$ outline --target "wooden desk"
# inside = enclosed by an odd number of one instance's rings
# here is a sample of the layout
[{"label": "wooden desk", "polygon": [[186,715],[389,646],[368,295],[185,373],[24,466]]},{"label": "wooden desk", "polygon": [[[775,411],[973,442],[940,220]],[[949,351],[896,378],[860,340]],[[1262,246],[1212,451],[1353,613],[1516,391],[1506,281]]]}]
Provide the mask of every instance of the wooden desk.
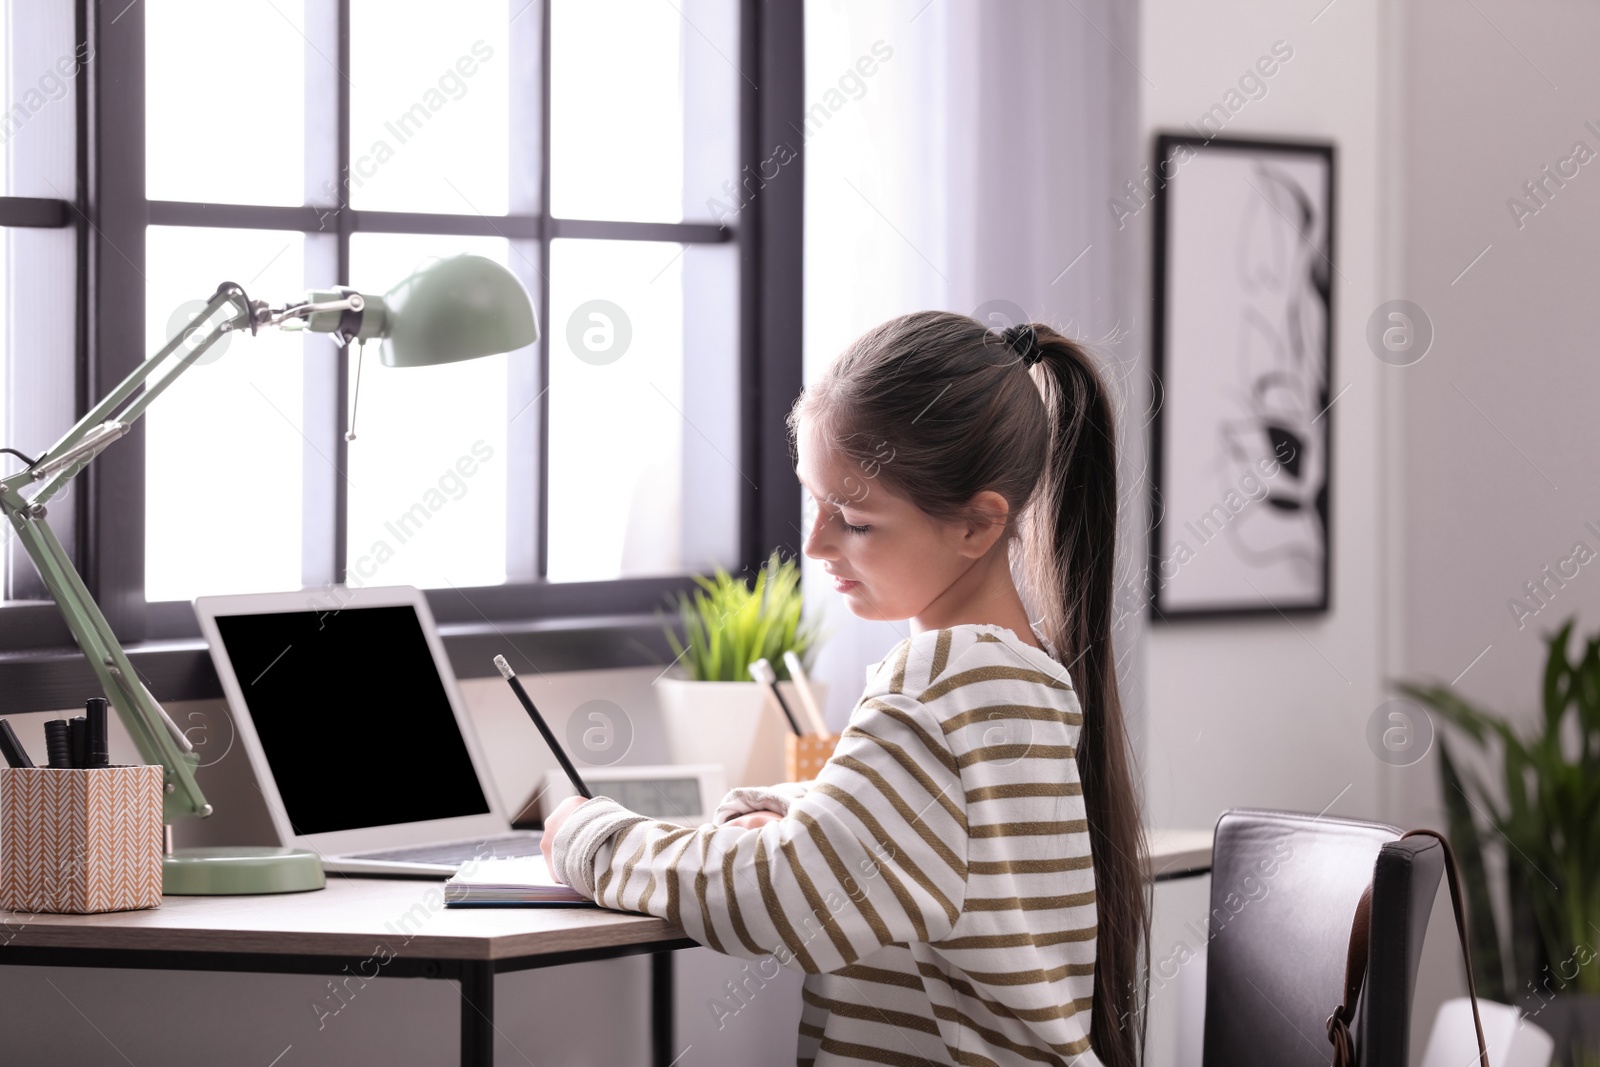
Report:
[{"label": "wooden desk", "polygon": [[[460,988],[460,1063],[474,1067],[493,1064],[494,980],[497,973],[651,953],[652,1056],[655,1067],[669,1067],[674,1055],[671,951],[696,945],[680,929],[653,917],[592,909],[444,909],[440,882],[332,876],[325,890],[301,894],[213,897],[167,897],[159,910],[76,916],[0,912],[0,964],[326,974],[364,981],[380,977],[418,977],[458,981]],[[1155,882],[1200,875],[1210,870],[1212,831],[1149,831],[1147,870]]]},{"label": "wooden desk", "polygon": [[1206,874],[1210,869],[1213,840],[1213,829],[1200,830],[1147,830],[1147,874],[1157,883]]},{"label": "wooden desk", "polygon": [[325,974],[363,981],[381,977],[418,977],[458,981],[461,992],[461,1064],[476,1066],[493,1064],[495,974],[645,953],[652,953],[652,1053],[656,1067],[668,1067],[672,1057],[671,950],[695,946],[680,929],[652,917],[584,908],[444,909],[440,882],[331,876],[325,889],[308,893],[262,896],[166,897],[161,909],[89,915],[22,914],[0,911],[0,964]]}]

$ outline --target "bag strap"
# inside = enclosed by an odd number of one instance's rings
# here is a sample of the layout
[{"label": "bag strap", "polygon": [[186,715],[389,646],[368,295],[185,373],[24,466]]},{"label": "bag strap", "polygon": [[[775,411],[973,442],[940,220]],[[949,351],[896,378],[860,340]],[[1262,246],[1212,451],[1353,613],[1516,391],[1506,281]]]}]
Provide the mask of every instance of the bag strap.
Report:
[{"label": "bag strap", "polygon": [[[1353,1039],[1349,1030],[1366,974],[1368,938],[1370,929],[1372,886],[1370,882],[1363,890],[1356,908],[1348,949],[1343,1002],[1326,1021],[1329,1038],[1334,1047],[1334,1067],[1357,1067]],[[1479,1012],[1466,929],[1463,902],[1456,861],[1448,841],[1442,834],[1432,830],[1418,829],[1403,834],[1401,839],[1417,836],[1434,837],[1443,848],[1446,872],[1472,1007],[1481,1067],[1490,1067]]]}]

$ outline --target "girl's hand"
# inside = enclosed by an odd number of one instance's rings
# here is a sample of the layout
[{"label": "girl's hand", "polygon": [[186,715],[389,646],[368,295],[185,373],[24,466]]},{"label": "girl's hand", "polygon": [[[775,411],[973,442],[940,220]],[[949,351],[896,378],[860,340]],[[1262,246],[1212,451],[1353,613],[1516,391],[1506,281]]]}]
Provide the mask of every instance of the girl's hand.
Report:
[{"label": "girl's hand", "polygon": [[548,869],[557,881],[562,881],[561,874],[553,864],[552,852],[554,839],[562,825],[577,807],[586,802],[582,796],[573,796],[563,801],[544,821],[544,827],[540,842],[540,849]]},{"label": "girl's hand", "polygon": [[776,821],[782,817],[778,813],[769,811],[756,811],[735,819],[730,820],[723,825],[734,826],[749,829],[757,829],[772,822]]}]

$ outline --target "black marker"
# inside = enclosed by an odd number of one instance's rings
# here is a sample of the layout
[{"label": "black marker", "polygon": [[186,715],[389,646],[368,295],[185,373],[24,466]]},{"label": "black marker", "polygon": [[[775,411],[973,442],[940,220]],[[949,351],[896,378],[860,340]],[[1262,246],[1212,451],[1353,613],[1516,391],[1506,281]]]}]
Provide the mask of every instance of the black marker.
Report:
[{"label": "black marker", "polygon": [[85,766],[91,768],[109,767],[109,744],[107,719],[108,701],[102,697],[88,698],[86,705],[87,735],[87,745]]},{"label": "black marker", "polygon": [[514,691],[579,795],[587,799],[592,799],[593,795],[553,734],[503,655],[497,655],[494,660],[495,665]]},{"label": "black marker", "polygon": [[778,688],[775,672],[767,658],[762,658],[750,664],[748,670],[753,680],[765,686],[776,701],[794,734],[802,737],[804,733],[797,719]]},{"label": "black marker", "polygon": [[0,720],[0,752],[4,757],[8,766],[14,768],[33,768],[33,764],[8,721]]},{"label": "black marker", "polygon": [[69,738],[71,753],[71,767],[81,769],[87,767],[87,719],[83,715],[69,720]]},{"label": "black marker", "polygon": [[47,767],[59,769],[68,769],[72,768],[71,753],[70,728],[68,720],[64,719],[48,720],[45,725],[48,759]]}]

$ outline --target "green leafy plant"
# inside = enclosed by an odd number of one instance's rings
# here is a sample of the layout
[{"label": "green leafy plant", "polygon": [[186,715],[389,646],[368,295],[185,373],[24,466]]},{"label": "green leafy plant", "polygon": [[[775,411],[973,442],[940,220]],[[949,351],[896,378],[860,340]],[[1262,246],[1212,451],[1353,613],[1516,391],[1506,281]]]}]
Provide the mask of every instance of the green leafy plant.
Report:
[{"label": "green leafy plant", "polygon": [[[1600,959],[1594,947],[1600,932],[1600,634],[1586,639],[1580,658],[1568,660],[1567,647],[1574,620],[1570,619],[1546,639],[1549,648],[1542,684],[1543,718],[1530,729],[1519,729],[1506,719],[1474,705],[1449,686],[1397,683],[1398,691],[1430,707],[1469,738],[1493,764],[1498,755],[1501,779],[1494,788],[1450,756],[1441,739],[1441,771],[1450,838],[1462,867],[1472,915],[1471,948],[1479,993],[1507,1002],[1506,992],[1574,990],[1600,994]],[[1475,814],[1506,842],[1508,887],[1511,904],[1511,988],[1507,987],[1483,861],[1483,844]]]},{"label": "green leafy plant", "polygon": [[676,620],[684,635],[681,640],[670,619],[662,620],[667,639],[693,681],[750,681],[749,665],[764,657],[770,662],[780,681],[789,677],[783,658],[784,651],[794,651],[806,666],[819,637],[815,626],[804,620],[798,560],[782,560],[776,551],[749,584],[718,566],[712,577],[696,576],[697,590],[676,594]]}]

